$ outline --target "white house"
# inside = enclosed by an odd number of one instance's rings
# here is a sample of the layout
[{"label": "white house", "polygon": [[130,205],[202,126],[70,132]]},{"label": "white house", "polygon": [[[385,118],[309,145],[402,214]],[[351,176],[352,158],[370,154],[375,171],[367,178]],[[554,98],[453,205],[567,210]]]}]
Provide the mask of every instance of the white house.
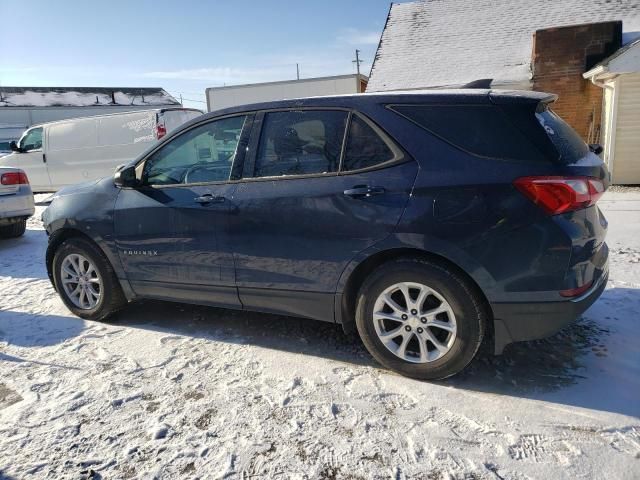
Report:
[{"label": "white house", "polygon": [[607,164],[612,177],[612,183],[635,184],[640,184],[640,38],[622,48],[587,72],[582,75],[604,89],[602,116],[602,143],[604,147],[604,159]]}]

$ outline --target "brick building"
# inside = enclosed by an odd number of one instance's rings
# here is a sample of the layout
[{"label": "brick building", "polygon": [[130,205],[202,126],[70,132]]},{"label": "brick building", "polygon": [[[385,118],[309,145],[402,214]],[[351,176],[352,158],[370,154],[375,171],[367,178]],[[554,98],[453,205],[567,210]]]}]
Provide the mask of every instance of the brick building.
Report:
[{"label": "brick building", "polygon": [[627,44],[640,37],[640,5],[637,0],[556,0],[552,2],[541,0],[513,0],[505,3],[492,0],[421,0],[391,5],[371,71],[367,92],[407,89],[456,87],[481,79],[491,79],[490,88],[531,89],[556,93],[560,96],[554,107],[588,142],[597,143],[600,139],[603,90],[584,78],[583,74]]},{"label": "brick building", "polygon": [[600,139],[599,131],[602,106],[602,89],[585,80],[581,75],[601,60],[611,55],[622,46],[622,21],[614,21],[536,30],[533,36],[532,60],[531,64],[532,76],[532,90],[549,91],[560,95],[553,109],[569,123],[590,143],[598,143]]}]

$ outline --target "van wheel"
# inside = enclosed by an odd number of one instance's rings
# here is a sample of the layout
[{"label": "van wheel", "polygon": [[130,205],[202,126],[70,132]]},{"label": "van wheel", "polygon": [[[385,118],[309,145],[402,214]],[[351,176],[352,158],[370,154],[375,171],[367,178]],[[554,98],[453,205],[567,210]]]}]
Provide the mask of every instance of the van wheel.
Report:
[{"label": "van wheel", "polygon": [[22,236],[26,230],[26,219],[22,219],[7,226],[0,227],[0,238],[14,238]]},{"label": "van wheel", "polygon": [[56,290],[69,310],[81,318],[102,321],[126,305],[126,301],[114,271],[107,259],[99,248],[89,241],[81,238],[72,238],[63,242],[56,251],[53,260],[53,271]]},{"label": "van wheel", "polygon": [[382,265],[369,276],[360,289],[356,311],[356,326],[362,341],[375,359],[387,368],[409,377],[428,380],[442,379],[460,372],[471,362],[481,344],[485,330],[486,314],[481,297],[469,283],[447,267],[437,263],[419,259],[399,259]]}]

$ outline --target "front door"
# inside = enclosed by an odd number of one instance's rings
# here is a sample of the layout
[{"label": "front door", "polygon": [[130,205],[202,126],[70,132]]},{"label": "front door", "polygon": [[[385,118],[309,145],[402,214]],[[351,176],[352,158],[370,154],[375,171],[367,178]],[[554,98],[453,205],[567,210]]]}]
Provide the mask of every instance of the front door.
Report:
[{"label": "front door", "polygon": [[[333,321],[333,298],[340,275],[350,260],[358,253],[388,236],[397,224],[409,197],[418,168],[383,132],[363,117],[343,111],[306,110],[298,111],[270,112],[260,116],[261,134],[252,141],[252,148],[256,153],[245,172],[245,181],[239,184],[233,198],[239,214],[228,218],[229,223],[224,237],[235,254],[236,278],[241,300],[246,307],[276,311],[287,310],[293,314]],[[345,127],[348,131],[344,149]]]},{"label": "front door", "polygon": [[141,186],[137,188],[124,188],[118,196],[115,211],[115,235],[119,255],[134,291],[142,296],[234,306],[239,306],[234,273],[232,254],[219,246],[219,228],[235,210],[232,199],[236,184],[230,181],[235,168],[241,165],[244,148],[239,148],[249,131],[247,116],[236,116],[209,122],[186,131],[150,155],[139,167],[141,175]]},{"label": "front door", "polygon": [[14,166],[22,169],[26,172],[33,190],[36,191],[47,191],[51,189],[51,184],[48,171],[44,149],[43,127],[35,127],[24,133],[18,144],[22,152],[13,154],[14,160]]}]

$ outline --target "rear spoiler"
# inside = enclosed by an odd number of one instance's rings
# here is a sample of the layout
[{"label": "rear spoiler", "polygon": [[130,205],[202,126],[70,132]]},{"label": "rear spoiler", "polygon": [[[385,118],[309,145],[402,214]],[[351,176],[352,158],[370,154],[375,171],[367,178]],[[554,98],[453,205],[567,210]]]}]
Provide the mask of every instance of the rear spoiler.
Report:
[{"label": "rear spoiler", "polygon": [[491,84],[493,80],[494,79],[491,78],[487,79],[478,79],[463,85],[459,88],[464,89],[489,89],[491,88]]},{"label": "rear spoiler", "polygon": [[545,109],[550,104],[554,102],[558,99],[558,95],[544,92],[526,91],[493,90],[492,90],[489,93],[489,98],[492,103],[498,105],[521,104],[525,104],[536,105],[538,109]]}]

